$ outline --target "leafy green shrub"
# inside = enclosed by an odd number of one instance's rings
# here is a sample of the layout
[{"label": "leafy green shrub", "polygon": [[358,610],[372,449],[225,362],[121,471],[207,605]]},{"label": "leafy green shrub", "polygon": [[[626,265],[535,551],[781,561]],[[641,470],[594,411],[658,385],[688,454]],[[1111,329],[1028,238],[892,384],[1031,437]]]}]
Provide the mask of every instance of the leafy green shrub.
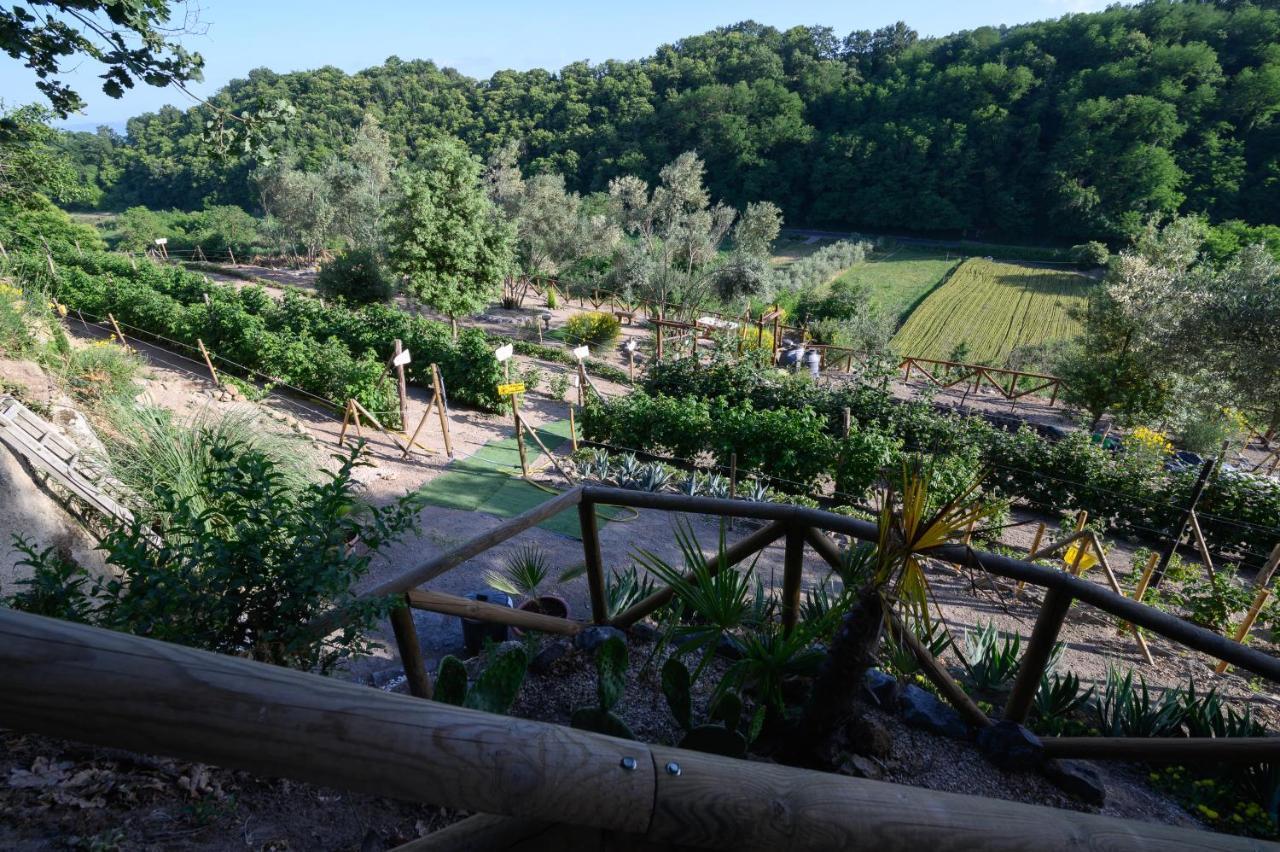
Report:
[{"label": "leafy green shrub", "polygon": [[0,353],[15,355],[27,352],[34,344],[35,340],[29,315],[29,306],[22,290],[0,279]]},{"label": "leafy green shrub", "polygon": [[377,254],[369,249],[351,249],[340,254],[320,268],[316,281],[317,288],[325,297],[341,299],[353,304],[366,304],[384,302],[391,298],[393,291],[392,283],[385,274]]},{"label": "leafy green shrub", "polygon": [[1184,585],[1181,590],[1172,597],[1172,602],[1183,608],[1192,622],[1218,633],[1226,633],[1233,615],[1249,606],[1254,596],[1253,591],[1235,579],[1225,570],[1220,570],[1213,575],[1202,574]]},{"label": "leafy green shrub", "polygon": [[[413,527],[421,502],[410,494],[383,508],[359,503],[353,474],[361,450],[353,447],[324,481],[293,489],[272,458],[216,434],[210,438],[210,459],[194,489],[205,496],[205,508],[198,508],[195,499],[158,486],[155,511],[170,519],[162,540],[155,541],[148,520],[140,517],[109,530],[99,541],[112,574],[69,606],[96,625],[162,640],[304,669],[330,670],[339,660],[371,650],[370,629],[395,603],[391,600],[357,600],[354,587],[378,551]],[[317,637],[309,622],[336,607],[344,608],[344,629],[331,637]],[[64,561],[49,552],[28,555],[39,574],[50,578],[68,575]],[[354,550],[348,545],[358,539],[365,546]]]},{"label": "leafy green shrub", "polygon": [[1111,254],[1106,244],[1098,241],[1092,241],[1087,243],[1072,246],[1070,252],[1071,259],[1081,267],[1093,268],[1106,266],[1110,262]]},{"label": "leafy green shrub", "polygon": [[589,311],[574,314],[565,321],[563,328],[564,340],[571,346],[588,345],[597,349],[609,346],[616,341],[621,332],[620,321],[610,313],[599,311]]},{"label": "leafy green shrub", "polygon": [[37,552],[34,544],[21,535],[13,534],[13,548],[24,556],[15,563],[19,567],[31,567],[32,577],[18,580],[16,585],[26,587],[1,602],[9,608],[44,616],[78,622],[86,622],[92,610],[91,602],[84,588],[89,579],[88,571],[52,546]]}]

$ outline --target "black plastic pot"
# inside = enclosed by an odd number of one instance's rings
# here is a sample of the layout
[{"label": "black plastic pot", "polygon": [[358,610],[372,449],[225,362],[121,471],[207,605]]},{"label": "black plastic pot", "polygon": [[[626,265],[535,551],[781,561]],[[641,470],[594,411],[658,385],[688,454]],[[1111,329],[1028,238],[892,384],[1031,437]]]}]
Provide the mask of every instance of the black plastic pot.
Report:
[{"label": "black plastic pot", "polygon": [[[506,625],[492,623],[474,619],[461,618],[464,644],[469,654],[477,654],[483,649],[486,639],[499,644],[508,639],[508,629]],[[487,589],[482,591],[469,593],[464,596],[472,600],[513,608],[513,600],[509,595]]]}]

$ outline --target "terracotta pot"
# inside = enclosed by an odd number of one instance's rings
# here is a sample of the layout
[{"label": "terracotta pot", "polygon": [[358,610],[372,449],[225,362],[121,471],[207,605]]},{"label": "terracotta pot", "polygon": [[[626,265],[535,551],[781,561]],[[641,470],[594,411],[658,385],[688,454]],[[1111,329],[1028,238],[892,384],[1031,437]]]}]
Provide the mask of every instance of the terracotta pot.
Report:
[{"label": "terracotta pot", "polygon": [[[518,608],[523,611],[547,615],[555,617],[568,618],[570,611],[568,603],[565,599],[555,595],[541,595],[536,598],[524,600]],[[520,636],[524,634],[523,630],[514,626],[510,628],[513,635]]]}]

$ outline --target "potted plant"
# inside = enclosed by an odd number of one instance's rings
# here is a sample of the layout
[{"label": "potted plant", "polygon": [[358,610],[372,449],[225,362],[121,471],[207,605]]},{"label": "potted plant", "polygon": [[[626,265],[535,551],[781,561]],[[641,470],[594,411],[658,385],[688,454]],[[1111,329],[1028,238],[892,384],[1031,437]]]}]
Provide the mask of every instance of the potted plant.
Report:
[{"label": "potted plant", "polygon": [[523,599],[518,608],[525,611],[565,618],[569,615],[568,602],[560,596],[540,591],[552,572],[548,555],[539,546],[530,544],[521,547],[509,556],[502,571],[491,571],[486,574],[486,582],[494,589]]}]

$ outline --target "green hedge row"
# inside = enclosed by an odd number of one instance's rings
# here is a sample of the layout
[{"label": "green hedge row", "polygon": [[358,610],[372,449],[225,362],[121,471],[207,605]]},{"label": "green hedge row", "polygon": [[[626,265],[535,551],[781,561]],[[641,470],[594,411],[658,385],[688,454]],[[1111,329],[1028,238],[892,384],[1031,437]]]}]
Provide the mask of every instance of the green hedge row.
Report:
[{"label": "green hedge row", "polygon": [[[920,451],[942,459],[970,459],[989,470],[988,485],[1006,498],[1022,500],[1039,510],[1052,513],[1083,509],[1116,531],[1148,536],[1165,534],[1180,518],[1195,480],[1195,472],[1167,473],[1158,454],[1108,451],[1094,444],[1088,434],[1075,433],[1054,442],[1025,427],[1015,432],[1004,431],[981,418],[942,413],[927,403],[897,401],[888,393],[869,386],[830,387],[742,363],[699,364],[684,359],[652,365],[643,390],[628,398],[599,404],[584,415],[584,433],[594,440],[643,450],[658,444],[688,458],[689,449],[716,451],[722,461],[729,450],[759,460],[764,471],[804,481],[815,469],[834,477],[840,490],[855,494],[885,444],[897,451]],[[1202,528],[1213,549],[1242,554],[1246,563],[1256,567],[1280,538],[1280,482],[1270,478],[1225,471],[1210,482],[1200,502]],[[844,408],[849,408],[854,427],[852,438],[841,440]],[[717,437],[711,419],[735,425],[727,437]],[[868,445],[861,464],[851,454],[850,440]],[[790,452],[805,456],[792,462]]]},{"label": "green hedge row", "polygon": [[383,304],[357,308],[326,304],[293,290],[277,301],[258,286],[239,288],[215,283],[181,268],[138,262],[136,270],[128,258],[104,252],[60,253],[54,292],[64,304],[101,316],[112,312],[121,322],[189,344],[200,338],[210,350],[227,359],[334,401],[355,398],[373,412],[393,412],[397,407],[394,389],[383,368],[398,337],[414,357],[407,369],[409,381],[429,386],[431,362],[439,365],[452,401],[491,411],[499,410],[502,401],[495,390],[502,377],[485,334],[475,329],[462,330],[455,344],[448,326]]}]

